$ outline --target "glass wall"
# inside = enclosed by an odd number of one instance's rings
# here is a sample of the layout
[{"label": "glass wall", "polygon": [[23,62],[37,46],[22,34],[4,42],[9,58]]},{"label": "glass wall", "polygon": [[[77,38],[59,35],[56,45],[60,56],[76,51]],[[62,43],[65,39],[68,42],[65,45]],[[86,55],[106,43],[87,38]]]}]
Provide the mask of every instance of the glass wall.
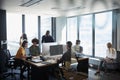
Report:
[{"label": "glass wall", "polygon": [[79,38],[81,41],[80,45],[83,47],[83,53],[86,55],[92,55],[92,36],[93,38],[92,31],[92,15],[83,15],[85,16],[80,16],[79,19]]},{"label": "glass wall", "polygon": [[28,44],[29,42],[28,47],[32,45],[31,39],[32,40],[33,38],[37,38],[38,40],[38,19],[36,15],[25,15],[25,33],[27,34],[28,40]]},{"label": "glass wall", "polygon": [[[41,16],[41,31],[40,29],[41,33],[41,39],[42,41],[42,36],[45,35],[47,30],[51,31],[50,32],[50,36],[52,33],[52,31],[51,24],[52,26],[51,21],[51,17]],[[41,52],[43,52],[43,48],[44,49],[42,45],[41,46]]]},{"label": "glass wall", "polygon": [[71,41],[73,44],[74,45],[77,39],[77,17],[70,17],[72,18],[67,18],[67,41]]},{"label": "glass wall", "polygon": [[51,17],[49,17],[41,16],[41,31],[40,29],[41,33],[41,39],[44,34],[45,36],[46,31],[49,30],[50,32],[50,36],[52,32],[51,25],[52,25],[51,22]]},{"label": "glass wall", "polygon": [[[105,12],[93,14],[80,16],[72,17],[68,17],[66,20],[66,17],[59,20],[61,23],[58,22],[55,24],[58,25],[57,23],[59,23],[59,26],[61,28],[57,28],[55,29],[60,29],[59,34],[61,34],[61,37],[59,37],[58,41],[61,41],[62,43],[66,42],[65,40],[69,41],[73,41],[72,42],[74,46],[76,40],[79,39],[81,40],[81,44],[79,45],[83,46],[83,52],[85,55],[89,55],[91,56],[93,55],[93,51],[95,55],[93,56],[98,57],[103,57],[105,56],[106,48],[107,48],[106,46],[107,42],[112,42],[112,11],[108,11],[110,12]],[[12,54],[13,55],[15,55],[19,47],[19,43],[20,37],[22,34],[22,15],[20,14],[7,13],[7,36],[8,48]],[[26,14],[25,17],[25,33],[26,33],[28,37],[29,47],[31,44],[31,40],[34,38],[38,38],[38,34],[40,34],[40,39],[42,39],[42,37],[46,32],[48,29],[50,32],[50,36],[52,32],[52,24],[51,17],[41,16],[40,24],[40,30],[38,30],[38,16],[36,15],[30,15]],[[95,21],[93,24],[93,20],[95,20]],[[58,30],[55,31],[58,33]],[[92,45],[95,44],[95,46]],[[94,15],[96,16],[93,16]],[[62,20],[63,19],[65,20]],[[38,32],[39,31],[41,32]],[[93,32],[94,31],[96,32]],[[57,37],[58,39],[58,36]]]},{"label": "glass wall", "polygon": [[105,57],[106,53],[107,46],[105,45],[109,42],[112,42],[112,12],[110,11],[111,12],[107,12],[95,14],[95,56],[100,57]]},{"label": "glass wall", "polygon": [[10,51],[11,55],[15,55],[20,45],[19,46],[20,37],[22,34],[22,15],[21,14],[7,13],[7,47]]}]

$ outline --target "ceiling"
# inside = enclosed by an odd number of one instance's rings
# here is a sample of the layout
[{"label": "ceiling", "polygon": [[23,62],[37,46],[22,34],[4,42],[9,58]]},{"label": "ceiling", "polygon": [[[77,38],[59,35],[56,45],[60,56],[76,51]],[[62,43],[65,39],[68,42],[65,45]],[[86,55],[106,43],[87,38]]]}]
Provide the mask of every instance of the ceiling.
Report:
[{"label": "ceiling", "polygon": [[24,14],[30,14],[45,15],[56,17],[57,16],[73,16],[78,15],[91,13],[103,11],[110,10],[118,8],[120,8],[120,1],[118,0],[41,0],[35,4],[32,5],[28,7],[23,6],[19,6],[26,2],[31,0],[0,0],[0,8],[6,10],[8,11],[6,12],[12,12]]}]

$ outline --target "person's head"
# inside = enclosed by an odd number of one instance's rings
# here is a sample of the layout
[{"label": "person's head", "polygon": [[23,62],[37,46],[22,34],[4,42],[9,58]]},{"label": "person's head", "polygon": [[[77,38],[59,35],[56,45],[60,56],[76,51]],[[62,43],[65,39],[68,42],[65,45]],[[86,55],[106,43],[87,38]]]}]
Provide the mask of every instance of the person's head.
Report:
[{"label": "person's head", "polygon": [[22,47],[27,48],[28,44],[28,42],[27,41],[23,41],[22,46]]},{"label": "person's head", "polygon": [[36,38],[32,39],[33,46],[34,45],[35,45],[39,44],[39,40]]},{"label": "person's head", "polygon": [[50,31],[48,29],[46,32],[46,35],[49,35],[50,33]]},{"label": "person's head", "polygon": [[112,43],[108,42],[107,44],[107,48],[112,48]]},{"label": "person's head", "polygon": [[24,32],[22,35],[23,41],[24,39],[27,40],[27,36]]},{"label": "person's head", "polygon": [[81,41],[80,40],[76,40],[76,45],[79,45]]},{"label": "person's head", "polygon": [[71,49],[72,43],[71,41],[67,41],[66,43],[67,47],[67,49]]}]

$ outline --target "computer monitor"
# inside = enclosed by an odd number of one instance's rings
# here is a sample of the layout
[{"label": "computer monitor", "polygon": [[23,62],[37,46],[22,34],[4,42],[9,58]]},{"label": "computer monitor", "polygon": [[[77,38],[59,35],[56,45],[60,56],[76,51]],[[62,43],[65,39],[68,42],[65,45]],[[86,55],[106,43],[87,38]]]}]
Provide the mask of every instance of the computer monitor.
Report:
[{"label": "computer monitor", "polygon": [[50,56],[58,55],[63,54],[63,45],[54,45],[50,46]]},{"label": "computer monitor", "polygon": [[46,56],[50,56],[50,46],[59,44],[56,42],[52,42],[50,43],[42,43],[42,55]]}]

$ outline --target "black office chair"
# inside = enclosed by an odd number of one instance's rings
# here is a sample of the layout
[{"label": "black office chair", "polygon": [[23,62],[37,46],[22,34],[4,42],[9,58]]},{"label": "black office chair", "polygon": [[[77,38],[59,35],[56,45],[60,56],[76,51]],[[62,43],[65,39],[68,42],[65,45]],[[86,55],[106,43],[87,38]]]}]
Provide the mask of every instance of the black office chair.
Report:
[{"label": "black office chair", "polygon": [[105,73],[112,72],[112,71],[116,71],[118,67],[118,63],[117,60],[115,60],[108,63],[106,61],[103,66],[104,66]]},{"label": "black office chair", "polygon": [[14,57],[12,57],[9,50],[4,50],[4,52],[6,59],[5,67],[8,69],[7,72],[4,73],[3,78],[12,77],[9,79],[13,79],[16,80],[16,74],[20,74],[19,73],[15,73],[14,71],[15,69],[14,62],[14,60],[15,62]]}]

